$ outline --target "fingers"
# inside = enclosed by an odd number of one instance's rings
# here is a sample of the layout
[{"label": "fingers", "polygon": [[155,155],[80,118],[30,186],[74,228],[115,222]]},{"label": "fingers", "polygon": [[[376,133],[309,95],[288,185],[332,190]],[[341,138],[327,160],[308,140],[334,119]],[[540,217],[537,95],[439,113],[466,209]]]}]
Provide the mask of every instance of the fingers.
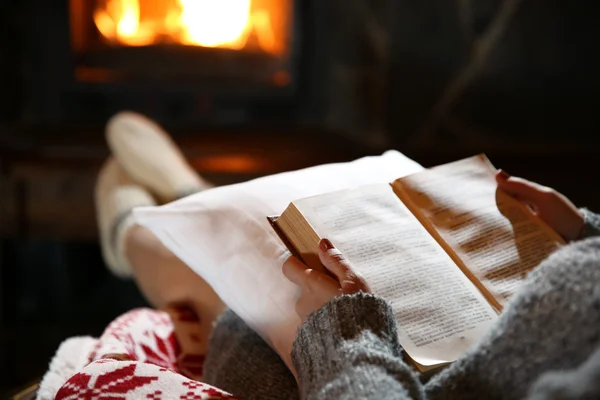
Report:
[{"label": "fingers", "polygon": [[308,269],[302,262],[292,255],[287,261],[283,264],[282,271],[285,277],[293,283],[299,286],[304,286],[306,282],[307,278],[306,272]]},{"label": "fingers", "polygon": [[324,296],[330,298],[337,294],[340,288],[340,284],[336,280],[329,276],[319,271],[309,269],[305,271],[306,280],[305,283],[305,288],[309,290],[314,292],[319,293]]},{"label": "fingers", "polygon": [[496,175],[496,179],[498,184],[501,189],[513,197],[521,201],[529,204],[535,207],[537,207],[548,200],[548,196],[552,194],[552,190],[546,187],[524,179],[510,176],[504,171],[500,170]]},{"label": "fingers", "polygon": [[340,282],[343,281],[352,270],[348,262],[338,249],[336,249],[328,239],[322,239],[319,244],[319,257],[321,262]]},{"label": "fingers", "polygon": [[[344,257],[333,245],[328,239],[322,239],[319,245],[319,257],[321,262],[340,282],[347,279],[349,275],[355,275],[347,261]],[[298,285],[305,285],[309,275],[305,271],[311,271],[308,267],[295,257],[291,256],[284,264],[282,268],[284,275],[292,282]],[[325,274],[320,274],[324,276]]]},{"label": "fingers", "polygon": [[308,288],[312,290],[325,290],[333,288],[334,289],[339,288],[338,282],[332,278],[316,270],[310,269],[295,257],[291,256],[284,264],[282,268],[283,273],[286,278],[297,285],[304,288]]},{"label": "fingers", "polygon": [[575,240],[579,238],[584,225],[584,218],[581,212],[568,198],[553,189],[528,181],[524,179],[511,177],[503,171],[499,171],[496,175],[496,179],[500,189],[519,200],[529,205],[544,222],[558,233],[567,241]]},{"label": "fingers", "polygon": [[355,293],[361,291],[366,292],[370,292],[370,289],[365,280],[353,269],[351,265],[338,249],[337,250],[328,239],[322,239],[319,244],[319,257],[321,262],[337,279],[344,293]]},{"label": "fingers", "polygon": [[282,267],[284,276],[299,287],[300,293],[296,306],[296,311],[303,321],[311,313],[318,309],[335,297],[344,294],[352,294],[362,292],[369,293],[370,289],[364,280],[353,271],[350,265],[338,250],[333,246],[329,240],[323,239],[319,245],[319,256],[322,263],[334,276],[309,268],[295,257],[290,257]]}]

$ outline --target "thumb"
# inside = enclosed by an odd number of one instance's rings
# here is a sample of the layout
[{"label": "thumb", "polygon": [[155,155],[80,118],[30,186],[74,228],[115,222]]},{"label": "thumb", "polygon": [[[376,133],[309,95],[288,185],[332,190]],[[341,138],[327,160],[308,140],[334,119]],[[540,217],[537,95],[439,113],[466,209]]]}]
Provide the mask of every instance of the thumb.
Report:
[{"label": "thumb", "polygon": [[521,178],[506,176],[504,172],[499,172],[496,176],[496,178],[499,188],[518,200],[533,206],[535,208],[539,208],[548,198],[549,189],[544,186],[538,184]]},{"label": "thumb", "polygon": [[349,274],[353,274],[352,270],[348,262],[339,250],[327,239],[322,239],[319,243],[319,258],[324,267],[336,277],[340,283],[344,282],[348,277]]}]

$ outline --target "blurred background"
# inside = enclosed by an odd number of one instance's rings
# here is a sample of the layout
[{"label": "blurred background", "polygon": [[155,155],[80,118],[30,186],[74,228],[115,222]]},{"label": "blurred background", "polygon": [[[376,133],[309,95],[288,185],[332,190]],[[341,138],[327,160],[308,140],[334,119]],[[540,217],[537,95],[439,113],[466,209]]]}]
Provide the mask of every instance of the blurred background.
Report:
[{"label": "blurred background", "polygon": [[60,342],[69,335],[97,335],[120,313],[146,304],[133,283],[115,279],[104,268],[98,245],[93,196],[96,173],[109,152],[102,133],[107,119],[123,109],[141,112],[161,123],[174,137],[198,172],[220,185],[327,162],[345,161],[395,148],[428,167],[485,151],[496,166],[561,190],[577,203],[600,211],[599,164],[600,58],[598,54],[600,3],[592,0],[436,0],[424,2],[397,0],[0,0],[0,371],[0,394],[40,378]]}]

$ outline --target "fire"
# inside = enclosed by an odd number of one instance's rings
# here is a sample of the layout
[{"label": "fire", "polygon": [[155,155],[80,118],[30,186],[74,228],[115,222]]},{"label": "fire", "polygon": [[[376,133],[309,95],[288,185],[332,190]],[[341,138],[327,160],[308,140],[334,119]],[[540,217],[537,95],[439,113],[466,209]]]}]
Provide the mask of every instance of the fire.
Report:
[{"label": "fire", "polygon": [[233,49],[243,49],[251,37],[262,51],[277,54],[283,51],[283,41],[277,38],[270,10],[253,6],[253,0],[107,0],[97,8],[93,16],[95,24],[102,36],[110,42],[131,46],[145,46],[158,43],[174,43],[207,47],[221,47]]},{"label": "fire", "polygon": [[251,0],[179,0],[182,7],[181,22],[185,29],[185,43],[210,47],[228,47],[239,49],[245,46],[250,28],[250,12]]}]

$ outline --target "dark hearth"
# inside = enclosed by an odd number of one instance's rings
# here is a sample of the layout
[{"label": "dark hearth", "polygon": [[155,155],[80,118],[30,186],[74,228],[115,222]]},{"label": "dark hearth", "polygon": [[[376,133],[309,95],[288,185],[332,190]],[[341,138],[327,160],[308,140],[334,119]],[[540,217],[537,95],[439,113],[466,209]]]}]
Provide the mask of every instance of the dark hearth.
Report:
[{"label": "dark hearth", "polygon": [[72,0],[60,3],[36,2],[34,9],[44,9],[49,13],[36,15],[35,28],[29,33],[28,42],[32,62],[27,100],[28,114],[36,122],[71,123],[101,123],[120,109],[131,109],[158,116],[163,122],[183,126],[232,125],[270,121],[295,114],[293,105],[298,78],[296,65],[300,48],[300,7],[292,0],[279,1],[267,0],[253,2],[246,0],[215,2],[212,8],[184,1]]}]

